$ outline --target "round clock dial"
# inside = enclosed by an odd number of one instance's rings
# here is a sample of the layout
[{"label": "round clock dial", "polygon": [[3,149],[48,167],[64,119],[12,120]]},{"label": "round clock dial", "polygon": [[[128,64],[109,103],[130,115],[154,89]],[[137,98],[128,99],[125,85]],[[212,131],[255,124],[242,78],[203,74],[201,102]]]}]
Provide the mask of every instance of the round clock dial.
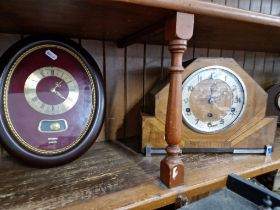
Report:
[{"label": "round clock dial", "polygon": [[96,64],[87,52],[74,42],[66,39],[46,39],[30,37],[18,43],[4,54],[1,64],[5,66],[2,75],[2,105],[1,125],[0,129],[4,145],[9,151],[22,159],[36,164],[55,165],[61,164],[74,159],[86,151],[96,138],[103,122],[104,110],[104,93],[103,84],[99,69]]},{"label": "round clock dial", "polygon": [[186,125],[195,130],[202,133],[213,133],[218,132],[234,124],[241,116],[244,110],[246,101],[247,100],[245,87],[241,79],[231,70],[225,67],[219,66],[209,66],[198,70],[193,73],[183,82],[182,91],[182,106],[183,120]]},{"label": "round clock dial", "polygon": [[[24,89],[24,93],[26,100],[31,107],[38,112],[49,115],[55,115],[62,114],[70,110],[76,103],[79,97],[79,89],[78,84],[74,77],[68,72],[60,68],[54,67],[44,67],[37,70],[30,74],[25,82]],[[48,86],[52,85],[51,88]]]}]

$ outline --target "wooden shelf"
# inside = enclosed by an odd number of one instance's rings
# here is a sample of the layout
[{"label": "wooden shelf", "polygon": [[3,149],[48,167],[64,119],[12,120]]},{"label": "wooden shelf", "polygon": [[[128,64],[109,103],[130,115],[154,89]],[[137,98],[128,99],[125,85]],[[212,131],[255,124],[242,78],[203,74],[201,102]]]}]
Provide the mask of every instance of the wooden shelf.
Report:
[{"label": "wooden shelf", "polygon": [[64,166],[48,169],[38,169],[25,166],[18,163],[10,156],[5,156],[0,158],[0,201],[1,207],[6,209],[15,208],[25,209],[50,208],[55,208],[66,207],[70,209],[99,209],[132,208],[153,209],[173,203],[179,195],[186,195],[190,198],[225,186],[226,178],[229,173],[235,173],[245,177],[253,177],[280,168],[280,129],[278,129],[275,148],[271,157],[267,157],[263,155],[243,155],[221,154],[195,154],[181,155],[185,166],[185,185],[179,187],[168,189],[162,185],[159,179],[159,163],[163,156],[155,156],[151,158],[147,158],[142,155],[124,147],[119,143],[109,142],[96,143],[90,151],[86,153],[83,157],[71,163]]},{"label": "wooden shelf", "polygon": [[[5,208],[16,208],[27,209],[43,207],[48,208],[70,207],[74,209],[88,209],[89,207],[97,209],[114,208],[157,208],[174,202],[178,195],[195,196],[205,192],[219,188],[225,185],[226,177],[229,173],[236,173],[245,177],[251,177],[280,168],[280,138],[278,137],[274,152],[271,159],[261,155],[201,154],[191,154],[182,156],[186,171],[184,179],[185,185],[170,189],[163,186],[159,179],[159,164],[162,156],[147,158],[114,142],[95,143],[93,149],[77,160],[64,166],[50,169],[35,169],[20,164],[9,156],[0,157],[0,207]],[[163,32],[164,20],[177,11],[187,12],[195,14],[195,30],[191,44],[196,47],[203,47],[263,51],[279,52],[280,18],[195,0],[156,0],[152,1],[144,0],[123,1],[91,0],[63,0],[57,1],[37,0],[13,0],[0,3],[0,32],[28,34],[47,33],[82,38],[117,41],[124,46],[131,43],[140,42],[163,44]]]},{"label": "wooden shelf", "polygon": [[7,33],[21,33],[25,34],[42,33],[65,35],[72,37],[95,39],[102,40],[102,39],[115,41],[129,34],[139,30],[161,19],[172,12],[170,10],[151,8],[130,4],[105,0],[74,0],[51,1],[45,0],[38,1],[34,0],[23,1],[17,0],[13,0],[5,3],[0,1],[0,31]]},{"label": "wooden shelf", "polygon": [[187,12],[195,14],[195,27],[194,36],[189,44],[196,47],[202,47],[230,49],[262,51],[279,52],[280,38],[280,17],[263,14],[197,0],[176,0],[172,1],[164,0],[157,0],[153,1],[145,0],[123,0],[119,1],[97,0],[93,1],[87,0],[79,0],[73,1],[69,0],[53,1],[41,0],[43,1],[30,0],[23,2],[19,0],[13,0],[6,2],[0,2],[0,32],[29,34],[40,33],[46,33],[64,35],[73,37],[104,40],[121,41],[126,44],[126,38],[133,38],[128,44],[132,42],[145,42],[159,44],[163,43],[163,34],[161,29],[164,19],[177,11]]}]

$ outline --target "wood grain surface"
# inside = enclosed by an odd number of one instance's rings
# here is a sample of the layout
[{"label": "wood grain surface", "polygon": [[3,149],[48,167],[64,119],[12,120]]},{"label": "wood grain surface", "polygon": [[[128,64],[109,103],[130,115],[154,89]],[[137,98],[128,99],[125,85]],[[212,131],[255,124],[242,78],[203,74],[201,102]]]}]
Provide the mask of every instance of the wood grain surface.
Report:
[{"label": "wood grain surface", "polygon": [[280,130],[278,130],[274,151],[271,157],[267,157],[263,155],[243,155],[221,154],[189,154],[181,156],[185,166],[184,186],[168,189],[161,184],[159,180],[159,163],[163,156],[155,156],[151,158],[147,158],[126,148],[115,142],[99,142],[94,145],[94,148],[87,153],[81,158],[67,165],[49,169],[39,169],[27,167],[16,162],[11,156],[0,157],[0,203],[1,209],[53,209],[57,208],[76,209],[152,209],[167,205],[174,202],[179,195],[187,196],[189,198],[202,194],[206,192],[215,190],[225,186],[226,176],[230,173],[235,173],[245,177],[253,177],[280,168]]},{"label": "wood grain surface", "polygon": [[[23,4],[18,0],[14,0],[3,3],[0,2],[0,32],[8,33],[37,34],[35,33],[57,34],[67,36],[82,38],[115,41],[122,40],[132,34],[139,32],[145,39],[137,38],[135,42],[142,42],[163,44],[164,42],[162,30],[155,29],[160,33],[149,36],[144,36],[143,29],[148,28],[152,25],[162,21],[177,11],[195,14],[196,25],[194,32],[194,37],[189,44],[192,46],[206,48],[215,48],[247,50],[278,52],[280,29],[280,18],[269,14],[278,14],[277,3],[266,0],[252,1],[244,0],[237,2],[233,0],[229,1],[220,0],[216,0],[212,2],[196,0],[175,0],[171,2],[164,0],[157,0],[153,1],[143,0],[122,0],[118,1],[100,0],[93,1],[87,0],[80,0],[72,1],[68,0],[54,1],[50,2],[46,0],[39,1],[33,0],[28,0]],[[242,9],[248,5],[248,10],[242,10]],[[265,38],[269,32],[270,38]]]}]

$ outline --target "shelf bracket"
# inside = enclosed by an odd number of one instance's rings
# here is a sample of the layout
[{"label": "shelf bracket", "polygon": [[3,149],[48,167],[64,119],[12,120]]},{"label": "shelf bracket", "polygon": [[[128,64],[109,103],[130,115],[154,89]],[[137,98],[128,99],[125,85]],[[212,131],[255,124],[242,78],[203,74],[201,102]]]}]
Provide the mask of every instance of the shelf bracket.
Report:
[{"label": "shelf bracket", "polygon": [[181,139],[182,113],[182,73],[184,69],[182,65],[182,59],[183,55],[187,48],[187,41],[191,38],[193,34],[194,18],[194,14],[189,14],[177,12],[174,16],[166,20],[165,27],[165,39],[168,43],[168,48],[171,54],[171,66],[169,70],[170,74],[170,81],[167,111],[165,129],[165,139],[168,145],[166,148],[167,156],[160,162],[160,178],[163,183],[169,188],[178,186],[184,184],[184,164],[178,154],[182,152],[179,146]]}]

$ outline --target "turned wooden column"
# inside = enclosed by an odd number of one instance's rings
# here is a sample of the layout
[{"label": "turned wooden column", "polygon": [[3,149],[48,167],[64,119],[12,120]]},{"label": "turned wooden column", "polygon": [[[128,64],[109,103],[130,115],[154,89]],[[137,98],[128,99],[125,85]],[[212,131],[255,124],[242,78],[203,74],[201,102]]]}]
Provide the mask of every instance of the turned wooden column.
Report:
[{"label": "turned wooden column", "polygon": [[160,178],[163,183],[169,187],[174,187],[180,185],[184,183],[184,166],[179,154],[181,150],[179,146],[181,139],[182,115],[182,73],[184,69],[182,65],[182,59],[183,55],[187,48],[187,41],[191,38],[193,33],[194,15],[190,14],[182,13],[177,12],[174,16],[167,20],[165,27],[165,37],[168,44],[168,48],[171,54],[170,81],[168,102],[167,109],[166,121],[165,130],[165,139],[168,145],[166,148],[167,156],[161,161],[160,168]]}]

